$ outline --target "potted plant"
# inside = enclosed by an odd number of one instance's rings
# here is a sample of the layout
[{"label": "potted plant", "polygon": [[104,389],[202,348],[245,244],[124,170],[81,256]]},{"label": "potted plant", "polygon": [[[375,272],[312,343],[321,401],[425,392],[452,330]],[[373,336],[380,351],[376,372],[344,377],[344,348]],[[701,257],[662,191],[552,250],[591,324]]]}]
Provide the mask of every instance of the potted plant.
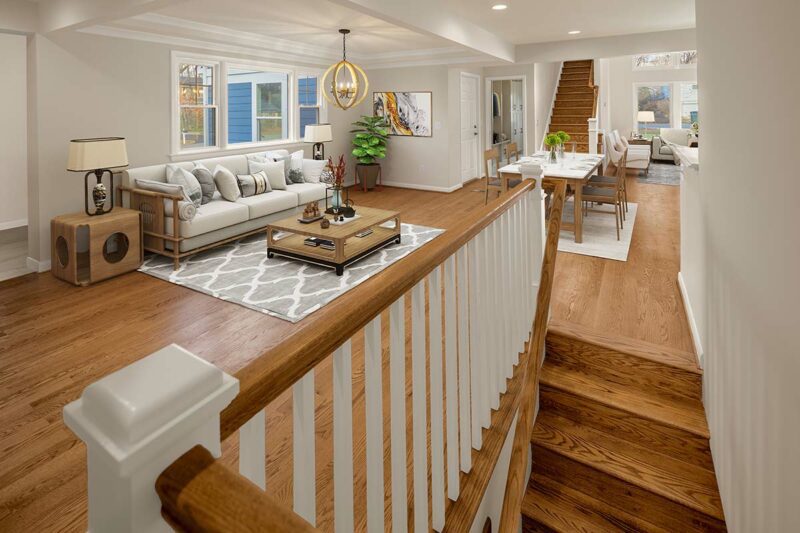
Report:
[{"label": "potted plant", "polygon": [[350,132],[355,134],[352,143],[354,147],[352,153],[358,161],[356,168],[356,176],[360,183],[366,184],[367,188],[374,188],[380,172],[380,164],[376,161],[386,157],[386,146],[388,139],[388,125],[384,117],[374,116],[362,116],[360,120],[353,123],[357,128]]},{"label": "potted plant", "polygon": [[545,136],[544,141],[545,146],[547,146],[549,150],[549,162],[553,164],[557,162],[557,156],[556,152],[557,148],[561,143],[561,140],[557,133],[550,133]]},{"label": "potted plant", "polygon": [[555,135],[559,138],[560,142],[558,146],[558,153],[559,157],[564,158],[564,151],[566,143],[570,141],[571,138],[570,135],[565,132],[560,130]]}]

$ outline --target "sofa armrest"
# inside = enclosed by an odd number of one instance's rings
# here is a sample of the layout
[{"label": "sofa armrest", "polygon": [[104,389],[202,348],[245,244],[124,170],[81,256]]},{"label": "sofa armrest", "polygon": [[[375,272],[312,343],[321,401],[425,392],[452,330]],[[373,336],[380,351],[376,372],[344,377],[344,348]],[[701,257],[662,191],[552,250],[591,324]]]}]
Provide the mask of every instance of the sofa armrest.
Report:
[{"label": "sofa armrest", "polygon": [[155,197],[161,198],[165,200],[173,200],[180,201],[184,199],[181,195],[172,195],[164,193],[142,189],[136,188],[132,188],[121,186],[118,189],[123,192],[140,195],[140,196]]},{"label": "sofa armrest", "polygon": [[166,250],[165,241],[180,242],[180,224],[174,223],[174,235],[166,235],[166,215],[165,202],[171,202],[173,207],[172,212],[179,213],[179,203],[185,199],[181,196],[137,188],[132,188],[120,186],[119,191],[129,193],[130,199],[130,208],[141,212],[144,237],[145,248],[154,251],[162,252]]}]

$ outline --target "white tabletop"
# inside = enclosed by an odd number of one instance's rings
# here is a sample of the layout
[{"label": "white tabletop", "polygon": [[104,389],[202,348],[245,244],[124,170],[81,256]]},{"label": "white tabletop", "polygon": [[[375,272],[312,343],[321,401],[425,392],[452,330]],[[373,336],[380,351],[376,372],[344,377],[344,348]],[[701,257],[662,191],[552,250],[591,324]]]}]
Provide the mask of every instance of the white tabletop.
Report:
[{"label": "white tabletop", "polygon": [[518,162],[501,167],[498,171],[499,173],[520,174],[520,164],[529,162],[541,164],[544,170],[544,176],[549,177],[579,179],[583,179],[593,172],[598,165],[604,158],[603,154],[598,154],[576,153],[577,154],[566,153],[564,159],[558,163],[554,164],[548,164],[549,152],[540,151],[530,156],[522,157]]}]

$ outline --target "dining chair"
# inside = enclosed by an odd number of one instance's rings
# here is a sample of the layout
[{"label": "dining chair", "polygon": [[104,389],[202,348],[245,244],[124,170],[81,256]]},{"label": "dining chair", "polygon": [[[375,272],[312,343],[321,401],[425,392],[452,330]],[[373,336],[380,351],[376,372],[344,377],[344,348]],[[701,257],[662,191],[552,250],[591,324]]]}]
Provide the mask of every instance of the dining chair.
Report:
[{"label": "dining chair", "polygon": [[490,188],[497,191],[498,197],[502,191],[502,182],[499,176],[493,176],[490,171],[491,171],[490,163],[494,163],[494,169],[496,172],[499,168],[499,151],[496,147],[486,150],[484,153],[484,164],[486,184],[485,193],[485,204],[488,204]]},{"label": "dining chair", "polygon": [[[582,194],[583,206],[575,206],[575,208],[583,209],[587,215],[589,211],[588,206],[589,202],[608,204],[614,204],[615,213],[614,211],[617,240],[620,240],[620,230],[623,226],[624,207],[623,202],[623,186],[626,174],[626,169],[627,149],[622,154],[618,161],[615,176],[616,183],[614,188],[597,186],[590,183],[582,187]],[[610,214],[609,212],[603,211],[595,211],[601,213]]]},{"label": "dining chair", "polygon": [[[507,163],[510,164],[515,161],[519,161],[520,153],[516,142],[511,142],[505,146],[505,152]],[[512,156],[515,159],[512,162]]]},{"label": "dining chair", "polygon": [[[613,164],[615,168],[616,173],[622,153],[616,151],[609,136],[604,136],[604,142],[606,149],[606,153],[609,157],[609,161],[606,165],[602,175],[591,176],[588,185],[597,187],[601,187],[613,189],[617,187],[617,179],[616,175],[607,175],[608,167]],[[624,206],[623,217],[628,210],[627,185],[627,179],[623,177],[622,184],[622,191]],[[627,153],[626,160],[627,162]]]}]

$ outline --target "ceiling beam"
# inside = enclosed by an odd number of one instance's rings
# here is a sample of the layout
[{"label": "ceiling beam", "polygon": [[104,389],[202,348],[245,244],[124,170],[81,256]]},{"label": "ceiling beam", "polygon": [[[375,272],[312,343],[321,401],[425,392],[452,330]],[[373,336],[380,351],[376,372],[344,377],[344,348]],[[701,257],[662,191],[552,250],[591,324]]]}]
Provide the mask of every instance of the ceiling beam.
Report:
[{"label": "ceiling beam", "polygon": [[442,38],[505,62],[515,62],[515,47],[513,43],[506,41],[493,33],[460,17],[451,4],[442,0],[407,0],[400,2],[393,0],[331,0],[332,2],[385,21],[417,32]]},{"label": "ceiling beam", "polygon": [[516,47],[517,62],[524,63],[562,61],[613,57],[643,53],[670,51],[691,50],[696,48],[696,33],[695,28],[594,38],[577,39],[520,45]]},{"label": "ceiling beam", "polygon": [[187,0],[42,0],[39,4],[39,31],[44,34],[68,30],[75,30],[157,10],[186,1]]}]

